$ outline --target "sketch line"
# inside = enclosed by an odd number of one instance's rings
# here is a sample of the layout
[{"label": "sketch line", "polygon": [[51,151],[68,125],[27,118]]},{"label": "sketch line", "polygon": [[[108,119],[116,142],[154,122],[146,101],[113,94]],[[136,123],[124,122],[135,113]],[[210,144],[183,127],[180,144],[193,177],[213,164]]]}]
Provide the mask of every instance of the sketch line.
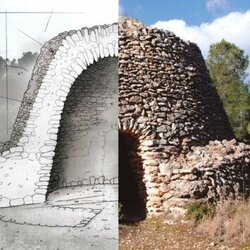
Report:
[{"label": "sketch line", "polygon": [[28,37],[35,42],[42,46],[44,45],[38,41],[30,36],[24,32],[17,28],[17,30],[23,34]]},{"label": "sketch line", "polygon": [[23,102],[20,100],[16,99],[8,97],[9,98],[3,97],[5,96],[0,96],[1,99],[6,99],[19,102]]},{"label": "sketch line", "polygon": [[53,13],[53,9],[54,10],[53,8],[50,14],[49,18],[46,25],[44,32],[46,32],[50,21],[51,17]]},{"label": "sketch line", "polygon": [[[34,224],[25,222],[21,223],[22,222],[16,222],[15,220],[11,219],[6,220],[2,219],[0,219],[1,222],[9,223],[13,223],[14,224],[23,226],[24,225],[39,227],[43,227],[56,228],[75,228],[75,226],[69,225],[58,226],[60,225],[51,226],[46,224],[38,224],[40,223]],[[81,227],[85,227],[88,223],[84,224],[83,223]],[[96,218],[96,215],[95,216]]]},{"label": "sketch line", "polygon": [[[32,222],[24,220],[23,222],[19,222],[17,218],[9,218],[5,215],[4,214],[0,214],[0,220],[1,222],[17,224],[18,225],[24,225],[41,227],[58,228],[79,228],[87,226],[93,219],[103,211],[103,209],[91,209],[85,208],[80,210],[83,212],[89,210],[90,213],[95,213],[92,215],[84,215],[83,213],[83,217],[81,219],[79,218],[80,221],[78,222],[81,222],[76,224],[72,223],[73,224],[68,223],[60,225],[58,224],[51,225],[49,222]],[[50,209],[54,209],[56,208],[61,210],[62,209],[66,210],[65,209],[65,208],[53,206],[52,206],[48,208]],[[75,208],[77,209],[67,208],[74,211],[74,210],[78,210],[80,209]]]},{"label": "sketch line", "polygon": [[91,195],[93,196],[81,197],[75,198],[63,200],[54,200],[57,202],[66,202],[64,201],[68,202],[66,201],[78,200],[91,198],[102,197],[105,195]]},{"label": "sketch line", "polygon": [[23,67],[18,66],[14,65],[10,66],[12,65],[8,66],[10,65],[6,66],[9,68],[16,68],[24,70],[28,72],[29,72],[29,70]]},{"label": "sketch line", "polygon": [[7,136],[9,131],[8,132],[9,115],[9,108],[8,91],[9,93],[8,86],[8,66],[7,62],[8,56],[8,25],[7,21],[8,23],[7,14],[7,9],[5,12],[5,34],[6,38],[5,36],[6,48],[6,130]]},{"label": "sketch line", "polygon": [[[109,201],[104,200],[102,201],[95,201],[87,202],[70,204],[66,203],[68,204],[63,204],[59,205],[58,203],[57,207],[62,207],[66,205],[69,206],[83,205],[92,204],[105,203],[118,202],[118,200],[107,200]],[[47,203],[50,205],[52,205],[52,203]]]}]

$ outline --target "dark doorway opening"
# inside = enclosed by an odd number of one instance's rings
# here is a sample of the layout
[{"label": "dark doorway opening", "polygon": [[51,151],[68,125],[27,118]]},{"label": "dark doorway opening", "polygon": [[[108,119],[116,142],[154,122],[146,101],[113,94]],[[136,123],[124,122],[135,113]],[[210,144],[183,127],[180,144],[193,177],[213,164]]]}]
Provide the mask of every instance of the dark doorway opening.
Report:
[{"label": "dark doorway opening", "polygon": [[119,217],[121,223],[130,223],[140,221],[146,219],[146,188],[143,179],[144,173],[142,164],[142,160],[140,156],[138,151],[139,143],[138,139],[134,136],[128,133],[123,132],[119,132],[119,207],[120,213]]}]

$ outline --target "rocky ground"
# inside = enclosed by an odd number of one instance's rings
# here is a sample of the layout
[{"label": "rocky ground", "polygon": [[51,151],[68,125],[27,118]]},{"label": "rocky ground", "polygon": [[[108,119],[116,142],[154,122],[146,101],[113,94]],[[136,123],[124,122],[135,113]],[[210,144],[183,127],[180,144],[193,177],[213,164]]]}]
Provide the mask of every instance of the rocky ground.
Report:
[{"label": "rocky ground", "polygon": [[203,236],[196,233],[191,225],[187,224],[170,225],[160,219],[148,219],[148,220],[134,224],[120,225],[120,232],[119,230],[120,238],[120,250],[130,250],[134,249],[139,250],[193,250],[195,249],[200,250],[246,250],[250,249],[250,244],[238,244],[223,242],[218,239],[214,239]]}]

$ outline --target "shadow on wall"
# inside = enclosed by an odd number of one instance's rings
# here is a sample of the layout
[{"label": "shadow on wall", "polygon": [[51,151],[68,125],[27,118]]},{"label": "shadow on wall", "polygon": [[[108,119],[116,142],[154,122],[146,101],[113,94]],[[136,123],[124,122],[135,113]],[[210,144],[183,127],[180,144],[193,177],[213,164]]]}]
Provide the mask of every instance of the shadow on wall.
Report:
[{"label": "shadow on wall", "polygon": [[57,144],[54,158],[49,187],[49,192],[53,191],[59,188],[85,185],[96,184],[111,184],[111,179],[117,176],[117,170],[116,170],[118,154],[117,149],[117,115],[117,87],[118,75],[113,73],[117,70],[117,58],[107,57],[90,66],[87,70],[82,72],[75,81],[65,102],[59,129]]},{"label": "shadow on wall", "polygon": [[141,157],[138,150],[139,144],[139,140],[134,136],[130,134],[123,132],[119,132],[119,202],[121,206],[121,222],[133,222],[143,220],[146,218],[146,205],[147,197],[146,188],[143,179],[144,174],[142,158]]},{"label": "shadow on wall", "polygon": [[[29,86],[24,96],[11,137],[10,141],[4,145],[4,151],[0,157],[0,176],[5,176],[9,178],[1,178],[0,193],[0,206],[5,207],[41,203],[46,202],[46,196],[57,143],[61,117],[65,102],[73,84],[80,74],[96,62],[98,63],[101,59],[109,57],[117,57],[118,53],[117,24],[111,25],[96,26],[92,28],[83,28],[80,30],[61,33],[56,37],[45,44],[37,60]],[[100,133],[107,133],[104,120],[109,120],[112,113],[112,119],[118,116],[111,112],[106,112],[106,107],[101,107],[99,119],[100,119]],[[115,159],[106,152],[115,152],[106,148],[102,155],[105,157],[103,166],[109,166],[106,162],[113,162]],[[112,166],[106,169],[101,167],[98,175],[91,173],[92,176],[102,177],[104,172],[106,178],[108,169],[111,172]],[[115,137],[117,142],[117,135],[114,131],[117,126],[117,118],[110,133],[109,139]],[[113,184],[118,183],[117,170],[113,176],[109,178]],[[104,141],[109,147],[113,147],[113,141]],[[100,138],[105,136],[96,133],[94,136]],[[112,101],[110,99],[106,104],[111,105]],[[117,62],[115,70],[117,76]],[[102,73],[98,76],[102,80]],[[100,152],[95,152],[98,157]],[[49,52],[53,47],[53,53]],[[107,126],[109,130],[112,126]],[[98,178],[98,182],[103,179]],[[85,129],[78,127],[79,130]],[[113,95],[118,96],[114,92]],[[99,147],[103,146],[98,144]]]}]

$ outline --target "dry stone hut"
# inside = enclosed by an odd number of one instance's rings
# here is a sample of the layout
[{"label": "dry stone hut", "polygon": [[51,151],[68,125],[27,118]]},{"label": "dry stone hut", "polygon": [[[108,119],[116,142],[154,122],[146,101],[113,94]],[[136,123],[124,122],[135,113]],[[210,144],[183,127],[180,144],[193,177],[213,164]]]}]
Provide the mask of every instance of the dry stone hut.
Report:
[{"label": "dry stone hut", "polygon": [[[197,200],[212,202],[227,198],[237,198],[250,195],[250,147],[236,141],[220,100],[212,83],[199,49],[195,44],[183,41],[170,32],[147,28],[138,22],[130,19],[123,19],[119,26],[119,152],[120,199],[126,210],[133,210],[141,216],[172,211],[182,212],[188,203]],[[48,193],[59,188],[101,184],[118,185],[117,140],[117,105],[118,81],[117,74],[118,34],[117,25],[101,26],[62,33],[45,44],[38,58],[17,118],[10,141],[5,143],[0,158],[0,207],[4,207],[45,202]]]},{"label": "dry stone hut", "polygon": [[118,28],[115,24],[107,26],[100,26],[62,33],[45,44],[38,58],[27,90],[23,99],[10,141],[6,143],[0,157],[0,207],[4,207],[45,202],[47,194],[56,189],[66,187],[103,184],[118,185],[117,163],[118,158],[117,143],[117,98],[118,88],[117,84]]},{"label": "dry stone hut", "polygon": [[126,213],[156,214],[168,211],[183,212],[186,205],[195,200],[214,202],[221,199],[240,197],[243,193],[248,196],[250,184],[249,174],[250,170],[250,147],[236,141],[219,97],[211,80],[203,58],[199,49],[194,43],[184,41],[170,32],[143,26],[140,22],[124,17],[119,23],[119,115],[120,161],[119,166],[120,200]]}]

